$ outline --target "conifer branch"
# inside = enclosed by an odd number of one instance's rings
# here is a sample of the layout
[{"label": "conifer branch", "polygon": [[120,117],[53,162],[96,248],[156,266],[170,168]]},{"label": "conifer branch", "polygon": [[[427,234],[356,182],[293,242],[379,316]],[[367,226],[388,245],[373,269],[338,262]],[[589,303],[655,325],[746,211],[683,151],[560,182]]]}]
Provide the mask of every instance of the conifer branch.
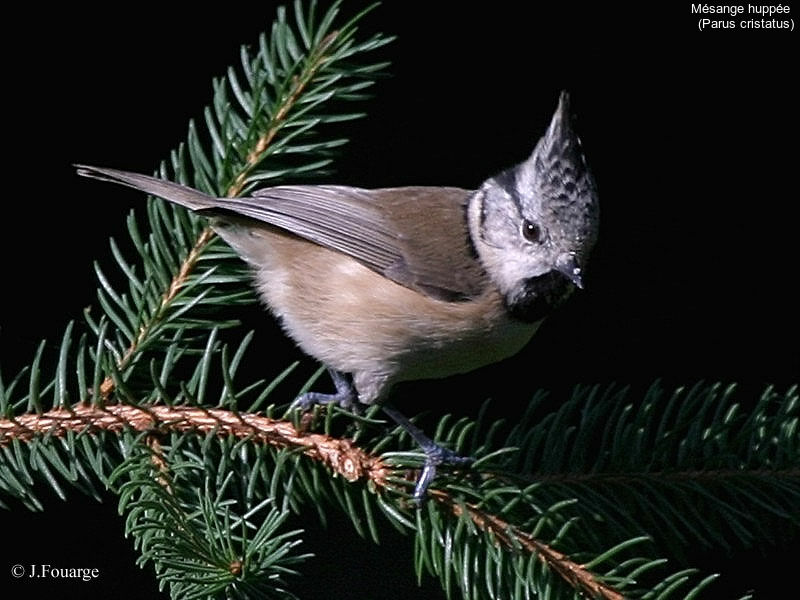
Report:
[{"label": "conifer branch", "polygon": [[[414,480],[413,460],[404,461],[394,452],[380,457],[378,449],[395,435],[367,436],[358,443],[330,434],[332,418],[346,420],[346,413],[332,411],[321,421],[309,412],[297,425],[252,413],[195,406],[76,405],[60,406],[44,413],[19,415],[0,420],[0,447],[20,448],[20,442],[39,448],[59,438],[72,449],[89,437],[103,440],[105,432],[121,436],[128,431],[139,432],[148,448],[149,480],[162,488],[164,495],[173,496],[172,462],[182,460],[175,451],[193,437],[206,448],[210,439],[240,447],[244,444],[288,450],[288,455],[302,455],[312,459],[307,465],[319,464],[338,477],[328,481],[344,498],[363,495],[390,512],[389,517],[410,524],[405,493],[409,479]],[[617,599],[627,595],[636,574],[657,566],[660,561],[622,562],[637,567],[628,575],[612,574],[598,575],[593,571],[602,560],[591,552],[589,563],[577,561],[574,541],[566,544],[567,553],[554,547],[565,547],[564,540],[543,541],[542,533],[550,538],[553,524],[558,528],[563,516],[539,532],[537,523],[554,515],[550,508],[532,521],[512,506],[519,501],[539,505],[548,482],[542,481],[527,489],[509,487],[508,471],[478,466],[471,481],[479,481],[477,487],[465,487],[466,482],[443,472],[437,488],[430,491],[428,518],[440,522],[429,532],[423,521],[417,533],[426,545],[439,537],[434,531],[458,532],[465,519],[472,524],[471,532],[452,542],[472,546],[471,552],[485,552],[492,545],[509,560],[537,560],[546,570],[567,582],[578,593],[601,599]],[[781,403],[770,403],[779,416],[773,421],[757,419],[759,433],[792,428],[797,407],[792,389]],[[463,420],[438,430],[444,439],[467,439],[465,433],[481,426]],[[797,479],[796,461],[782,468],[790,474],[775,474],[788,490]],[[685,473],[673,471],[669,478],[680,482],[680,478],[695,479],[703,475],[692,468]],[[682,584],[691,573],[683,571],[670,576],[663,585]],[[308,482],[308,467],[293,462],[292,472]],[[322,490],[306,488],[301,494],[319,498]],[[739,477],[746,481],[754,467],[744,467]],[[488,446],[474,452],[485,463]],[[509,457],[508,447],[488,453]],[[275,479],[283,471],[276,454]],[[616,556],[619,546],[602,553],[606,556]],[[698,591],[712,579],[706,578],[693,589]],[[466,502],[465,497],[479,498],[479,502]],[[325,433],[315,433],[324,421]],[[485,435],[476,435],[475,440],[488,441]],[[208,346],[208,355],[214,353],[213,344]],[[590,483],[581,477],[578,486]],[[755,469],[760,478],[765,468]],[[344,502],[352,509],[352,500]],[[601,482],[606,475],[598,473]],[[625,544],[636,543],[636,537]],[[477,530],[486,535],[473,535]],[[683,447],[680,439],[673,440]],[[344,484],[358,482],[358,486]]]},{"label": "conifer branch", "polygon": [[[193,271],[201,254],[208,244],[212,242],[215,236],[214,232],[210,227],[206,227],[200,233],[169,284],[161,300],[158,310],[154,312],[150,319],[141,325],[136,338],[126,350],[122,357],[117,363],[117,370],[124,370],[150,332],[162,319]],[[107,375],[99,387],[99,393],[103,402],[107,402],[114,390],[115,385],[112,376]]]},{"label": "conifer branch", "polygon": [[333,31],[322,40],[317,48],[313,50],[306,66],[301,75],[294,77],[292,83],[292,89],[279,105],[266,130],[260,137],[252,150],[248,155],[244,166],[236,177],[234,183],[227,189],[226,197],[235,197],[240,195],[246,183],[247,176],[258,165],[268,152],[275,137],[308,85],[328,58],[325,52],[341,32]]},{"label": "conifer branch", "polygon": [[510,551],[521,545],[528,553],[537,555],[548,567],[559,575],[579,592],[587,593],[593,598],[599,598],[603,600],[623,600],[624,596],[618,591],[598,579],[596,575],[583,566],[570,559],[567,555],[554,549],[549,545],[520,530],[498,516],[484,511],[474,504],[456,502],[451,494],[434,488],[429,493],[432,498],[446,507],[457,517],[466,514],[478,528],[501,542]]},{"label": "conifer branch", "polygon": [[68,409],[58,408],[42,414],[27,414],[0,420],[0,447],[15,441],[29,442],[37,436],[64,437],[70,432],[89,434],[104,431],[115,433],[130,429],[155,435],[173,432],[206,434],[250,440],[256,443],[265,443],[282,449],[297,450],[325,465],[348,481],[353,482],[363,478],[385,488],[388,469],[379,458],[361,449],[346,439],[338,439],[328,435],[298,431],[291,422],[273,419],[251,413],[236,413],[229,410],[182,406],[152,406],[145,408],[128,405],[111,405],[103,407],[92,405],[77,405]]},{"label": "conifer branch", "polygon": [[[151,460],[157,471],[156,480],[168,489],[167,465],[160,453],[158,436],[172,432],[206,434],[247,440],[289,450],[298,450],[311,459],[321,463],[351,483],[364,479],[384,491],[394,491],[391,482],[391,469],[377,456],[359,447],[349,440],[322,434],[298,431],[293,423],[250,413],[236,413],[229,410],[182,406],[175,407],[155,406],[144,408],[127,405],[96,406],[78,405],[68,409],[58,408],[42,414],[27,414],[0,420],[0,447],[14,441],[29,442],[38,436],[65,437],[68,432],[90,434],[100,431],[119,433],[127,429],[150,433],[147,438],[151,451]],[[482,531],[492,536],[510,550],[521,547],[529,553],[538,555],[543,562],[575,588],[604,600],[623,600],[620,593],[602,582],[587,569],[547,544],[520,530],[498,516],[487,512],[472,504],[461,503],[447,491],[432,488],[429,496],[455,517],[467,516]]]},{"label": "conifer branch", "polygon": [[[322,67],[331,57],[325,52],[332,47],[341,31],[335,30],[324,37],[311,52],[300,73],[292,78],[292,88],[282,99],[266,123],[265,129],[246,156],[246,160],[225,193],[225,197],[236,197],[241,194],[247,182],[247,178],[269,152],[273,141],[311,82],[317,75]],[[158,309],[140,327],[137,337],[126,350],[116,366],[120,370],[125,369],[149,333],[163,318],[165,314],[192,273],[202,252],[213,240],[216,236],[210,226],[202,229],[167,286]],[[114,382],[112,376],[106,376],[98,390],[102,400],[106,402],[114,390]]]}]

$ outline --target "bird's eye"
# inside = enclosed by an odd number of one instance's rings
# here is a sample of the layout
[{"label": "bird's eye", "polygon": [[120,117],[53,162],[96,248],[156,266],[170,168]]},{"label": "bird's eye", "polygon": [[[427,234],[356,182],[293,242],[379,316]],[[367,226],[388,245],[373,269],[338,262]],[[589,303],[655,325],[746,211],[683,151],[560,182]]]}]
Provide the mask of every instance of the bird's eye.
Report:
[{"label": "bird's eye", "polygon": [[523,237],[528,241],[534,243],[539,243],[541,240],[541,230],[539,226],[532,222],[528,220],[523,220],[521,232]]}]

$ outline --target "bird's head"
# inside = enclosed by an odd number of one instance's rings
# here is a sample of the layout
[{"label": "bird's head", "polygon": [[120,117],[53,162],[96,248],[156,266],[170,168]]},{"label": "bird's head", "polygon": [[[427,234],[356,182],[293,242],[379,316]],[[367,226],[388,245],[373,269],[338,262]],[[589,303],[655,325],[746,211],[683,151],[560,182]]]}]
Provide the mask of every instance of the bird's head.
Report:
[{"label": "bird's head", "polygon": [[562,91],[558,105],[547,130],[527,160],[487,180],[470,200],[469,211],[470,234],[477,252],[487,272],[504,297],[508,309],[516,318],[530,322],[539,320],[563,302],[576,287],[581,288],[588,257],[597,237],[599,221],[599,208],[596,187],[583,153],[580,141],[572,127],[568,94]]}]

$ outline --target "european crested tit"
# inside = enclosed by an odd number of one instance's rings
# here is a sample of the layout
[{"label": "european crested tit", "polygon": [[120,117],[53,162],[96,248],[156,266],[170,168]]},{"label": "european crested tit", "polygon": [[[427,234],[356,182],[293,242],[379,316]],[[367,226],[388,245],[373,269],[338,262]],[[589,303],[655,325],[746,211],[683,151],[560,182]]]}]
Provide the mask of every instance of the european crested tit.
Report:
[{"label": "european crested tit", "polygon": [[394,382],[443,377],[472,370],[512,355],[526,345],[545,317],[566,300],[576,287],[581,288],[587,260],[597,235],[599,209],[595,184],[571,122],[567,94],[563,91],[550,125],[527,160],[491,178],[474,191],[451,187],[407,187],[369,190],[335,185],[270,186],[244,198],[216,198],[196,190],[140,174],[78,165],[79,174],[127,185],[211,217],[211,226],[253,269],[257,290],[286,332],[304,351],[328,366],[337,389],[335,394],[308,393],[297,400],[302,407],[332,401],[344,407],[377,402],[418,441],[426,455],[426,464],[415,488],[415,499],[422,499],[439,463],[459,464],[465,460],[434,443],[384,401]]}]

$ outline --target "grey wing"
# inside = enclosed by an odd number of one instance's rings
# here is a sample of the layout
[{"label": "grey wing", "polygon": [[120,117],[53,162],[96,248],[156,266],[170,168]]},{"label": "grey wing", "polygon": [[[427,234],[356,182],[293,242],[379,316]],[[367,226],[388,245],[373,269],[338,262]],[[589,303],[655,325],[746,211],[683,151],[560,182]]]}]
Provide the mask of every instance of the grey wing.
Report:
[{"label": "grey wing", "polygon": [[249,198],[216,198],[187,187],[141,174],[77,164],[79,174],[132,187],[163,198],[209,216],[237,215],[276,226],[321,245],[346,254],[397,283],[439,299],[450,301],[466,300],[480,295],[486,287],[487,277],[470,241],[466,217],[466,207],[472,192],[458,188],[412,187],[370,190],[341,186],[285,186],[262,189]]},{"label": "grey wing", "polygon": [[486,286],[486,276],[470,242],[466,218],[466,204],[472,192],[457,188],[411,187],[368,190],[343,186],[282,186],[259,190],[251,198],[219,199],[219,206],[246,217],[276,226],[328,248],[347,254],[373,270],[400,284],[445,301],[461,301],[481,295]]}]

